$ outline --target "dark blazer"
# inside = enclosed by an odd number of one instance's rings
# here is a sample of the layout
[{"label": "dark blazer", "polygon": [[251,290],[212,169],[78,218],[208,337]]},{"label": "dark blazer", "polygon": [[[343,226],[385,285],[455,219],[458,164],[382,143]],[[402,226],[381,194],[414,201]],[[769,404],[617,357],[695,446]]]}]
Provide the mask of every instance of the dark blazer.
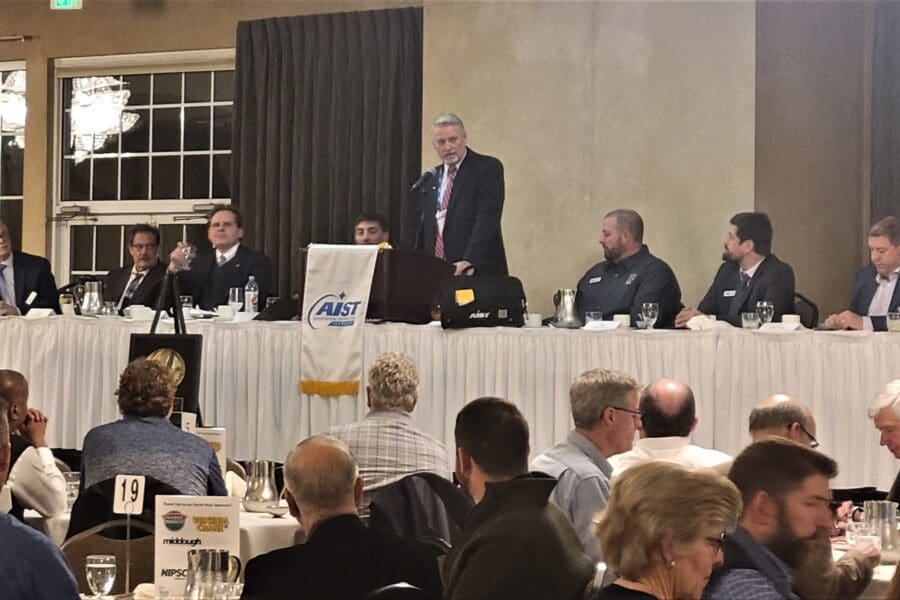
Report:
[{"label": "dark blazer", "polygon": [[794,309],[795,278],[792,268],[778,259],[774,254],[768,254],[760,265],[746,288],[741,286],[740,267],[738,263],[727,261],[721,265],[709,290],[697,308],[704,314],[716,315],[718,319],[727,321],[737,327],[741,327],[741,312],[755,312],[757,302],[764,300],[774,302],[774,314],[773,321],[780,321],[782,315],[792,313]]},{"label": "dark blazer", "polygon": [[244,287],[250,275],[254,276],[256,282],[259,286],[259,308],[263,309],[267,297],[271,294],[273,289],[271,260],[265,255],[241,244],[233,258],[221,267],[216,264],[216,256],[214,251],[203,253],[192,262],[190,270],[179,272],[180,294],[191,294],[195,302],[201,309],[210,310],[219,305],[227,304],[229,287]]},{"label": "dark blazer", "polygon": [[[52,308],[57,313],[61,313],[55,279],[51,271],[50,263],[44,258],[21,252],[13,251],[13,270],[16,306],[24,316],[31,308]],[[29,304],[25,302],[33,291],[36,295],[34,301]]]},{"label": "dark blazer", "polygon": [[385,532],[367,528],[356,515],[342,515],[320,522],[305,543],[263,554],[249,561],[245,571],[245,583],[242,598],[301,598],[305,600],[328,599],[352,600],[365,598],[369,592],[392,583],[404,582],[409,583],[440,597],[442,588],[436,561],[425,553],[418,552],[406,541]]},{"label": "dark blazer", "polygon": [[[130,299],[123,299],[122,308],[132,305],[143,305],[151,307],[155,307],[159,295],[162,289],[163,282],[165,277],[166,265],[158,261],[146,274]],[[103,294],[106,301],[118,302],[124,292],[131,275],[132,267],[128,266],[112,270],[106,275]]]},{"label": "dark blazer", "polygon": [[[862,316],[870,316],[875,331],[887,331],[886,315],[872,316],[868,314],[871,303],[878,286],[876,279],[876,268],[871,264],[858,270],[854,282],[850,310],[855,313]],[[889,306],[889,311],[897,310],[900,305],[900,285],[896,285]]]},{"label": "dark blazer", "polygon": [[[448,262],[468,261],[483,271],[506,274],[508,270],[501,229],[501,221],[505,190],[502,162],[493,157],[479,154],[469,147],[454,180],[443,232],[445,257]],[[436,173],[432,184],[423,186],[416,194],[418,226],[415,245],[417,249],[433,255],[437,230],[436,213],[441,182],[444,174],[444,164],[436,167]]]}]

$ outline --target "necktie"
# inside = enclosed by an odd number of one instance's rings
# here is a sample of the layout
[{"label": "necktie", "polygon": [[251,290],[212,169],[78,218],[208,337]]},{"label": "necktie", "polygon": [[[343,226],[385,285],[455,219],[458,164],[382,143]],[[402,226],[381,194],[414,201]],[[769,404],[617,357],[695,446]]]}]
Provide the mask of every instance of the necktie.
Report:
[{"label": "necktie", "polygon": [[226,261],[227,263],[227,259],[225,255],[219,255],[217,258],[217,263],[219,267],[220,267],[225,264]]},{"label": "necktie", "polygon": [[741,278],[741,283],[743,288],[744,288],[748,287],[751,279],[750,275],[742,271],[741,272],[740,274]]},{"label": "necktie", "polygon": [[15,305],[14,299],[10,293],[9,293],[3,273],[7,265],[3,264],[0,264],[0,300],[10,305]]},{"label": "necktie", "polygon": [[[446,212],[448,208],[450,198],[457,169],[456,165],[452,165],[447,171],[447,181],[440,198],[440,206],[439,211],[444,212],[446,217]],[[439,226],[436,231],[435,244],[435,257],[445,259],[443,232],[443,228]]]},{"label": "necktie", "polygon": [[134,294],[141,283],[145,275],[144,273],[137,273],[129,285],[125,292],[124,297],[127,299],[131,299]]}]

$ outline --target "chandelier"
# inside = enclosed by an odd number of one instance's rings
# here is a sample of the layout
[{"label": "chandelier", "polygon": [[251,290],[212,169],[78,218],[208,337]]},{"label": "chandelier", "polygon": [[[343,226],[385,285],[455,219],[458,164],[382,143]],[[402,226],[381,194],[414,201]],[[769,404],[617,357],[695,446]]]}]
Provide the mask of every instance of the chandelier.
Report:
[{"label": "chandelier", "polygon": [[2,125],[0,132],[7,134],[11,133],[15,136],[13,143],[20,148],[24,148],[25,142],[24,136],[26,112],[25,89],[25,70],[17,70],[10,73],[5,81],[0,86],[0,121]]},{"label": "chandelier", "polygon": [[79,163],[92,153],[104,147],[110,139],[133,128],[139,119],[138,113],[124,111],[130,97],[130,90],[121,89],[122,81],[108,76],[103,77],[81,77],[73,79],[70,118],[70,144],[74,149],[75,164]]}]

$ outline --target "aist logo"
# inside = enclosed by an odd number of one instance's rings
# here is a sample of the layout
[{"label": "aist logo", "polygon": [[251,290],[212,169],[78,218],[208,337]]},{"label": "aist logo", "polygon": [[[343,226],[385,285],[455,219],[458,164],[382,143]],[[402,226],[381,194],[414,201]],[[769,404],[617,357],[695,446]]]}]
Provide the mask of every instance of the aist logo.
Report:
[{"label": "aist logo", "polygon": [[355,322],[362,301],[345,301],[345,295],[342,291],[339,295],[333,294],[326,294],[315,301],[308,312],[306,319],[310,327],[315,329],[323,326],[332,327],[341,327],[352,326]]}]

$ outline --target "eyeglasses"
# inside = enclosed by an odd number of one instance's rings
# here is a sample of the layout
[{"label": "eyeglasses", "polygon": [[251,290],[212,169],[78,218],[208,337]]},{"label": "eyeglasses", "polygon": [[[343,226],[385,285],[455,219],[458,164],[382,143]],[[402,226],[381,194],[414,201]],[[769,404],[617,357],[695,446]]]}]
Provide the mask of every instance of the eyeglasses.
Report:
[{"label": "eyeglasses", "polygon": [[642,414],[641,412],[637,410],[633,410],[625,408],[613,406],[609,407],[613,409],[629,413],[638,417],[639,418],[641,418]]},{"label": "eyeglasses", "polygon": [[806,430],[806,429],[802,424],[798,422],[797,424],[802,432],[810,439],[810,448],[816,448],[820,445],[816,438]]},{"label": "eyeglasses", "polygon": [[725,535],[724,531],[717,537],[705,537],[704,540],[708,543],[715,553],[718,553],[722,548],[724,541]]},{"label": "eyeglasses", "polygon": [[147,249],[155,249],[159,245],[155,243],[149,243],[147,244],[130,244],[130,248],[131,248],[137,251],[141,251]]}]

